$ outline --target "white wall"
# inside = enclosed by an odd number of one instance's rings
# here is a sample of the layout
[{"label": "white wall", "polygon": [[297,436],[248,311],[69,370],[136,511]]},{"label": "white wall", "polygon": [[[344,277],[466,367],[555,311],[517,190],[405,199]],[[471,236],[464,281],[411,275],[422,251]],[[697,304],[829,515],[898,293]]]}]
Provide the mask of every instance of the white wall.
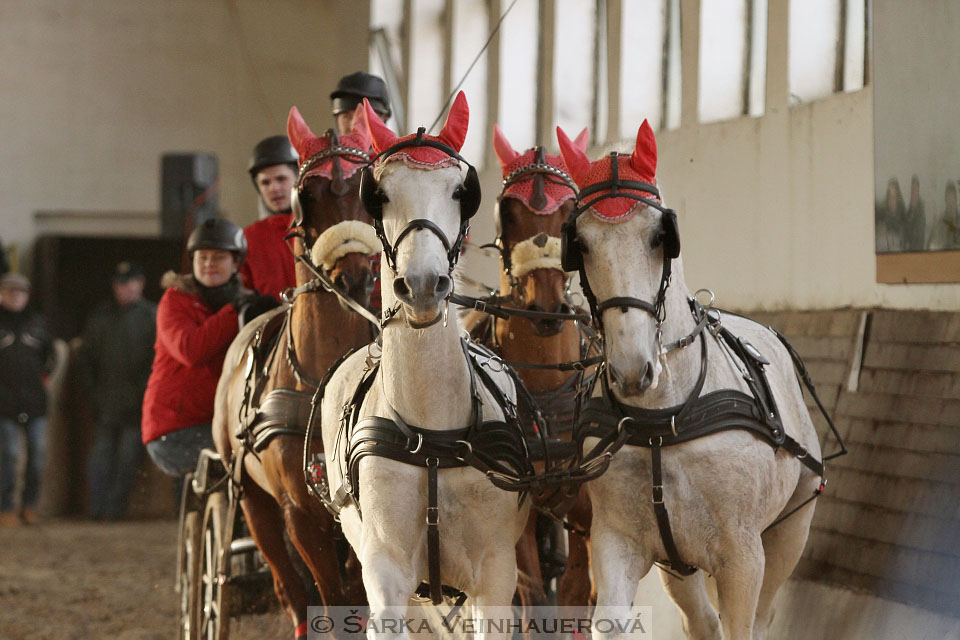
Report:
[{"label": "white wall", "polygon": [[[683,3],[683,122],[679,129],[658,133],[659,177],[668,203],[678,210],[687,282],[692,288],[711,287],[724,307],[747,309],[869,307],[952,309],[960,306],[960,285],[880,285],[875,282],[874,228],[873,87],[788,108],[787,66],[788,0],[771,0],[769,7],[766,114],[762,116],[701,125],[696,123],[696,38],[699,15],[695,1]],[[938,8],[925,4],[911,5],[910,11],[940,15]],[[875,2],[876,22],[891,2]],[[955,28],[960,18],[949,23]]]},{"label": "white wall", "polygon": [[0,3],[0,140],[0,238],[27,246],[37,231],[32,215],[35,210],[158,211],[160,207],[160,156],[163,152],[202,150],[218,155],[222,182],[220,205],[226,216],[242,224],[256,218],[255,196],[245,169],[253,145],[264,136],[284,132],[288,108],[295,103],[317,133],[332,125],[328,95],[341,75],[366,67],[369,3],[328,0],[288,0],[268,3],[255,0],[100,0],[92,4],[60,0]]}]

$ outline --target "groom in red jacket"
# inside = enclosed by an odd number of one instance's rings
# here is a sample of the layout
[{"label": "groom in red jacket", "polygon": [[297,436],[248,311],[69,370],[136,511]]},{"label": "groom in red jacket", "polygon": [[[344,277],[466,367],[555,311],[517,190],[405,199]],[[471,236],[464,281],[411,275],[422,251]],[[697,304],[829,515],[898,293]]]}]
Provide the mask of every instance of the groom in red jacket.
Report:
[{"label": "groom in red jacket", "polygon": [[268,213],[266,217],[244,228],[248,246],[247,258],[240,270],[247,287],[280,300],[279,294],[284,288],[296,286],[294,255],[284,238],[291,223],[291,189],[297,181],[298,156],[285,135],[278,135],[263,139],[255,147],[248,168],[251,177],[260,197],[262,208]]}]

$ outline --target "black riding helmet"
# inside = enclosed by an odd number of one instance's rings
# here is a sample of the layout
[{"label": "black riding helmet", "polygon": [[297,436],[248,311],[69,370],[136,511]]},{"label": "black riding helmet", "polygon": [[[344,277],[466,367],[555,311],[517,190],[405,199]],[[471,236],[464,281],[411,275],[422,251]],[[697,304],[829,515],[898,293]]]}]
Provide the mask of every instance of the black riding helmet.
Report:
[{"label": "black riding helmet", "polygon": [[340,78],[334,93],[330,94],[334,116],[353,110],[362,102],[363,98],[367,98],[374,110],[379,114],[384,114],[383,120],[389,119],[391,112],[389,97],[387,91],[386,83],[380,77],[361,71]]},{"label": "black riding helmet", "polygon": [[254,147],[253,154],[248,165],[248,170],[255,186],[257,174],[263,169],[270,166],[285,164],[290,166],[296,174],[298,167],[298,155],[286,135],[275,135],[263,139]]},{"label": "black riding helmet", "polygon": [[242,228],[223,218],[212,218],[206,220],[194,229],[188,239],[186,249],[191,256],[198,249],[211,249],[229,251],[237,257],[238,264],[243,262],[247,251],[247,242]]}]

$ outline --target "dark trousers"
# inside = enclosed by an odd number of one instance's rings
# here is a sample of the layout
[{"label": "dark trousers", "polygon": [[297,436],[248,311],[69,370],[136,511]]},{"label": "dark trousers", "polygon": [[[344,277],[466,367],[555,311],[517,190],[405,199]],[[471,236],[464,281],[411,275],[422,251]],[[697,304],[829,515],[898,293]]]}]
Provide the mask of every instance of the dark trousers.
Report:
[{"label": "dark trousers", "polygon": [[93,446],[90,454],[88,471],[89,487],[89,516],[94,519],[118,519],[124,515],[130,495],[142,462],[143,454],[139,424],[121,424],[99,423],[96,429]]},{"label": "dark trousers", "polygon": [[15,507],[14,490],[17,482],[16,473],[21,451],[21,432],[25,435],[27,459],[20,508],[35,508],[39,496],[40,484],[45,454],[46,418],[41,416],[29,419],[24,424],[4,417],[0,417],[0,512],[12,511]]}]

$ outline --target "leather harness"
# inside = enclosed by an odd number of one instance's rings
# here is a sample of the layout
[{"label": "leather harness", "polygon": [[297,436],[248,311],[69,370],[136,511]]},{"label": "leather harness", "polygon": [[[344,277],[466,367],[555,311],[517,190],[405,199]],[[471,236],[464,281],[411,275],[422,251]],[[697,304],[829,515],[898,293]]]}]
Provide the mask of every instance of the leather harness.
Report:
[{"label": "leather harness", "polygon": [[[383,457],[427,469],[428,492],[426,512],[427,536],[428,582],[417,590],[419,595],[428,594],[434,604],[441,603],[444,595],[466,597],[458,590],[440,582],[440,547],[438,470],[472,466],[492,480],[498,478],[515,479],[533,474],[531,458],[515,406],[483,368],[482,359],[493,357],[492,352],[460,340],[469,367],[471,392],[471,424],[467,427],[442,431],[422,428],[407,424],[395,409],[388,405],[389,416],[360,416],[364,401],[377,378],[380,361],[368,361],[363,377],[345,407],[338,436],[338,443],[346,438],[345,454],[341,461],[343,483],[334,497],[321,500],[336,518],[347,502],[352,500],[362,518],[360,503],[359,462],[367,456]],[[490,393],[505,416],[503,420],[484,420],[480,384]],[[518,508],[526,494],[519,492]],[[328,380],[336,365],[327,375]]]},{"label": "leather harness", "polygon": [[[683,403],[667,408],[647,409],[621,404],[609,390],[607,377],[598,371],[602,394],[587,400],[575,429],[575,437],[581,449],[586,438],[593,437],[600,438],[594,449],[608,448],[615,443],[651,448],[652,504],[667,558],[663,564],[682,576],[691,575],[697,568],[683,562],[676,547],[663,494],[661,447],[674,445],[730,429],[745,429],[755,434],[776,450],[782,448],[822,478],[824,471],[823,462],[814,458],[802,445],[784,431],[780,417],[764,368],[769,362],[748,342],[735,336],[722,325],[720,312],[706,309],[692,298],[689,305],[699,328],[693,335],[698,334],[701,345],[700,373],[692,391]],[[708,336],[703,332],[704,325],[743,366],[742,374],[752,394],[730,389],[719,390],[701,395],[706,374]],[[822,480],[813,497],[822,493],[826,480]],[[795,364],[798,358],[793,350],[787,345]],[[775,335],[786,344],[782,334]]]}]

